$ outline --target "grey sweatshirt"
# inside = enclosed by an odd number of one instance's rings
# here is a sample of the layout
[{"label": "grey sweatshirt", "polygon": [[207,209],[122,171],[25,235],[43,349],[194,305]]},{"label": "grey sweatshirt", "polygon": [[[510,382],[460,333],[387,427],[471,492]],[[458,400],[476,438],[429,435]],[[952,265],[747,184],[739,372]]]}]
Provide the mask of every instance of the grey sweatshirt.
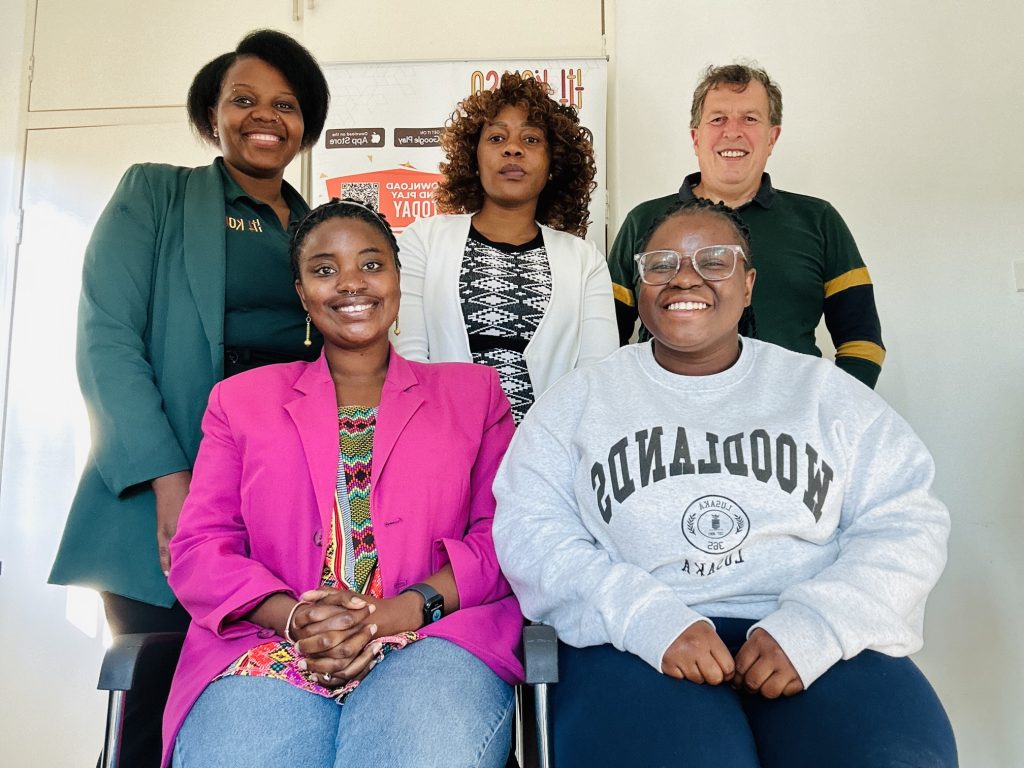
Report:
[{"label": "grey sweatshirt", "polygon": [[601,362],[569,373],[537,401],[515,436],[493,485],[497,501],[493,532],[499,560],[528,618],[553,624],[563,641],[578,647],[609,643],[642,658],[659,671],[667,646],[692,623],[714,617],[752,618],[781,645],[807,687],[837,661],[870,649],[897,657],[921,648],[925,601],[945,565],[949,520],[946,508],[929,492],[934,470],[930,455],[907,423],[874,392],[827,361],[745,338],[738,362],[723,373],[701,377],[674,375],[656,364],[650,343],[625,346]]}]

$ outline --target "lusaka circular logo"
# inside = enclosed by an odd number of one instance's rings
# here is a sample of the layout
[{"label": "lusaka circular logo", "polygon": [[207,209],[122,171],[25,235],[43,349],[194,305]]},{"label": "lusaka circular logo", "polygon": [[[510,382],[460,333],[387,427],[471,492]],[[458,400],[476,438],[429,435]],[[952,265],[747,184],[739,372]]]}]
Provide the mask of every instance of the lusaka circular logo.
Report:
[{"label": "lusaka circular logo", "polygon": [[691,545],[707,554],[719,554],[733,550],[744,541],[749,531],[749,519],[745,512],[733,501],[725,497],[716,495],[708,495],[696,499],[686,508],[682,520],[682,532]]}]

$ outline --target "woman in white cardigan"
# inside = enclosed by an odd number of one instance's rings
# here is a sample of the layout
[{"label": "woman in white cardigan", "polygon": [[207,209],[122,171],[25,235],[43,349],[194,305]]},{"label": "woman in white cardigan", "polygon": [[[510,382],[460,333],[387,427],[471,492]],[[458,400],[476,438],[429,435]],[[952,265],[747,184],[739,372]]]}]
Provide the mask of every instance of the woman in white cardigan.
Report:
[{"label": "woman in white cardigan", "polygon": [[574,109],[552,100],[547,84],[507,72],[494,92],[478,92],[461,102],[441,137],[448,161],[440,166],[445,176],[438,190],[438,209],[445,214],[414,222],[399,238],[402,263],[403,312],[393,340],[400,353],[413,360],[478,362],[496,367],[518,424],[534,401],[565,372],[602,358],[618,347],[610,278],[605,259],[592,243],[584,240],[595,168],[592,145]]}]

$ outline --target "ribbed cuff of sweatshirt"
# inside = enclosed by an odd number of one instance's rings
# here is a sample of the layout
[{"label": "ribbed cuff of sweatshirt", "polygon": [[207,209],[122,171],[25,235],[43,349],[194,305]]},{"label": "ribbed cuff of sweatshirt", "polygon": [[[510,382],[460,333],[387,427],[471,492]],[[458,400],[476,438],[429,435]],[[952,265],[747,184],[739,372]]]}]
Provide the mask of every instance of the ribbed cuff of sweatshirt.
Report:
[{"label": "ribbed cuff of sweatshirt", "polygon": [[658,671],[662,671],[662,660],[667,649],[678,636],[690,626],[698,621],[706,621],[713,626],[711,622],[684,603],[669,589],[665,588],[648,597],[643,604],[635,608],[628,621],[626,631],[623,637],[624,649],[644,660]]},{"label": "ribbed cuff of sweatshirt", "polygon": [[794,602],[785,602],[777,610],[752,626],[748,632],[748,636],[755,628],[761,628],[770,634],[784,651],[799,675],[805,689],[832,666],[842,658],[842,648],[833,632],[820,615],[807,606]]}]

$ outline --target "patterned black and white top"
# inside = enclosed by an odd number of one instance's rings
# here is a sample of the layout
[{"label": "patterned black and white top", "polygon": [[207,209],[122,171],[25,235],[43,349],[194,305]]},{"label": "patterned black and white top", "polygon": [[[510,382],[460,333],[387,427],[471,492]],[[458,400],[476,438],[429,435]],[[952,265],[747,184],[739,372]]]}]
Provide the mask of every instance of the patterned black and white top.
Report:
[{"label": "patterned black and white top", "polygon": [[489,365],[498,371],[502,387],[511,402],[514,421],[518,426],[533,403],[534,395],[523,353],[546,311],[551,295],[551,274],[547,253],[540,230],[534,239],[522,245],[492,242],[471,226],[460,271],[459,295],[474,362]]}]

